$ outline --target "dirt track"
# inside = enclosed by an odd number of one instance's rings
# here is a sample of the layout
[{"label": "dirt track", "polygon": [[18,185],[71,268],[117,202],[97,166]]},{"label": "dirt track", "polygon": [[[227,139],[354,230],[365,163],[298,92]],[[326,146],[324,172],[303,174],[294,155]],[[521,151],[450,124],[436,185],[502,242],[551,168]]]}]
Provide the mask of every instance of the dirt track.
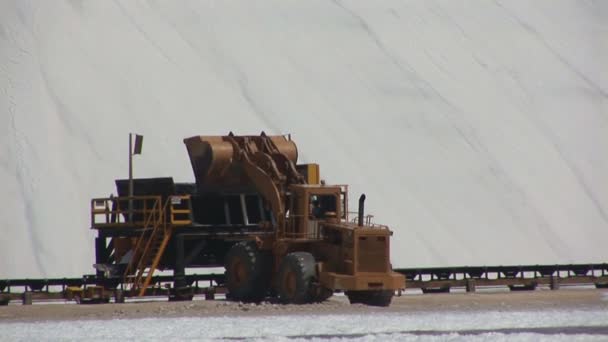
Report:
[{"label": "dirt track", "polygon": [[491,311],[514,311],[568,309],[597,309],[608,310],[608,290],[578,289],[564,289],[559,291],[539,290],[528,292],[501,292],[468,294],[464,293],[440,294],[406,294],[400,297],[395,297],[391,306],[387,308],[377,308],[360,305],[350,305],[344,296],[335,296],[324,303],[298,306],[294,305],[283,305],[270,303],[248,304],[218,300],[211,301],[199,300],[188,302],[153,301],[119,304],[83,305],[61,304],[35,304],[31,306],[14,305],[0,306],[0,322],[15,321],[34,321],[88,319],[110,319],[160,317],[197,317],[239,315],[332,314],[363,314],[377,312],[404,312],[451,311]]}]

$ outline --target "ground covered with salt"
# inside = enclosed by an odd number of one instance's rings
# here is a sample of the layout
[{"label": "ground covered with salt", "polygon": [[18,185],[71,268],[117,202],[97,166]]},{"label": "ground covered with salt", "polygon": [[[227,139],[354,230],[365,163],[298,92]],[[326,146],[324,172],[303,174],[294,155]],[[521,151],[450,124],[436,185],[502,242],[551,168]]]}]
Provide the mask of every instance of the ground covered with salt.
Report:
[{"label": "ground covered with salt", "polygon": [[379,341],[391,340],[408,341],[475,341],[479,340],[532,341],[604,341],[608,339],[608,292],[601,290],[562,290],[558,291],[539,290],[525,293],[496,292],[469,294],[464,293],[431,295],[409,294],[396,298],[390,308],[373,308],[360,305],[349,305],[344,296],[335,296],[325,303],[299,306],[268,303],[256,304],[235,303],[222,300],[173,303],[154,301],[135,303],[98,305],[35,305],[31,306],[11,305],[0,309],[0,329],[4,340],[15,341],[50,340],[234,340]]},{"label": "ground covered with salt", "polygon": [[251,339],[270,340],[358,340],[371,341],[394,340],[467,340],[471,339],[514,340],[586,340],[591,339],[604,340],[608,338],[608,312],[604,310],[553,310],[549,311],[536,311],[428,312],[419,314],[409,313],[380,313],[372,315],[350,314],[293,315],[197,317],[159,318],[40,322],[24,322],[1,324],[4,336],[10,340],[144,340],[247,340]]}]

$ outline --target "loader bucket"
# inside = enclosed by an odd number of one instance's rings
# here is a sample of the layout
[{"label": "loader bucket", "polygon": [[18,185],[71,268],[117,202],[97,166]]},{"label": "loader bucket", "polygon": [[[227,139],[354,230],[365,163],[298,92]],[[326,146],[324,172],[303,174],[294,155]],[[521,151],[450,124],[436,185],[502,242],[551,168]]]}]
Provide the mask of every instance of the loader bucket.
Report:
[{"label": "loader bucket", "polygon": [[269,148],[284,155],[295,164],[298,156],[296,144],[284,136],[268,136],[264,135],[258,136],[196,136],[184,139],[191,162],[197,185],[201,189],[220,187],[224,189],[232,187],[249,186],[251,182],[244,176],[242,171],[235,161],[239,156],[239,150],[245,148],[255,151],[263,151],[267,153],[272,153]]}]

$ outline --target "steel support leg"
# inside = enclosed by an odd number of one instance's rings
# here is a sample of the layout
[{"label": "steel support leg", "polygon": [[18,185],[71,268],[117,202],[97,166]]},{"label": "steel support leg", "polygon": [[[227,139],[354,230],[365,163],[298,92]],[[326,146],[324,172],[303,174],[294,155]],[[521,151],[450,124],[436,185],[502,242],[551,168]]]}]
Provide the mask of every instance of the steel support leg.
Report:
[{"label": "steel support leg", "polygon": [[466,292],[472,293],[476,291],[476,284],[474,279],[466,279]]},{"label": "steel support leg", "polygon": [[[95,240],[95,264],[109,264],[109,253],[107,249],[106,242],[106,237],[99,232],[98,236]],[[97,269],[96,274],[97,279],[103,279],[105,276],[103,271]]]},{"label": "steel support leg", "polygon": [[173,274],[174,282],[174,287],[169,297],[169,301],[181,301],[192,300],[193,296],[193,292],[191,287],[186,285],[185,268],[186,264],[185,255],[184,236],[180,234],[173,235],[175,251],[175,258]]},{"label": "steel support leg", "polygon": [[553,290],[558,290],[560,287],[559,281],[559,277],[557,276],[551,276],[550,285],[550,289]]},{"label": "steel support leg", "polygon": [[184,236],[180,234],[176,234],[173,238],[174,239],[175,255],[175,261],[173,273],[174,279],[174,288],[182,288],[186,286],[185,273],[185,261],[184,240]]}]

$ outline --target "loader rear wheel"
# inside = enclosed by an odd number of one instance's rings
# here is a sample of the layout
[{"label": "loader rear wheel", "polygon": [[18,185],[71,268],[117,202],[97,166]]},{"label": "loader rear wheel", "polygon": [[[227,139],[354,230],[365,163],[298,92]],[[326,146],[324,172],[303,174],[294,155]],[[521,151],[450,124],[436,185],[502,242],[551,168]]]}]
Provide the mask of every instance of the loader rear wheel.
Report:
[{"label": "loader rear wheel", "polygon": [[311,288],[316,276],[315,263],[315,259],[310,253],[304,252],[295,252],[286,255],[283,259],[279,269],[277,289],[279,300],[283,303],[303,304],[310,303],[315,299]]},{"label": "loader rear wheel", "polygon": [[232,246],[225,258],[225,272],[226,284],[229,299],[238,301],[249,302],[257,302],[261,301],[266,297],[269,287],[270,272],[272,266],[270,253],[259,250],[254,242],[246,241],[242,241]]},{"label": "loader rear wheel", "polygon": [[390,290],[373,290],[371,291],[347,291],[346,294],[351,304],[356,304],[358,303],[373,306],[385,307],[390,305],[392,298],[394,295],[394,291]]}]

